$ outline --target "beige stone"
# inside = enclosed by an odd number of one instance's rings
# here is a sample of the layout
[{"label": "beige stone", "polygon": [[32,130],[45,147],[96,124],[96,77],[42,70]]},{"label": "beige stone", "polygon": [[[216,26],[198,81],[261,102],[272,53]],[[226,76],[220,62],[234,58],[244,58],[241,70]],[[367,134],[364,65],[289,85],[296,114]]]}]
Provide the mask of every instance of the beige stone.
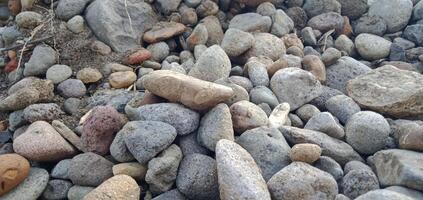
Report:
[{"label": "beige stone", "polygon": [[305,162],[311,164],[319,159],[322,151],[320,147],[321,146],[315,145],[317,144],[304,143],[302,144],[297,144],[292,147],[290,152],[290,156],[291,160],[295,162],[296,161]]},{"label": "beige stone", "polygon": [[109,82],[113,88],[118,88],[116,89],[122,88],[126,88],[133,84],[136,81],[137,77],[135,73],[131,71],[124,71],[122,72],[118,72],[112,73],[109,77]]},{"label": "beige stone", "polygon": [[135,200],[140,198],[140,188],[137,184],[135,180],[129,176],[125,175],[117,175],[102,183],[102,184],[92,191],[85,196],[82,200]]}]

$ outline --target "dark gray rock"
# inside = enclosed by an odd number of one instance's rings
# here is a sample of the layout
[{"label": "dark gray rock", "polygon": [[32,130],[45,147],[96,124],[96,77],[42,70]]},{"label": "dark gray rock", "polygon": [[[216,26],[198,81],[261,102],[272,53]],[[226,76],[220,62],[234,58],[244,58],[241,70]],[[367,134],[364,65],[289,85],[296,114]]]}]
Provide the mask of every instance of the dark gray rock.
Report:
[{"label": "dark gray rock", "polygon": [[414,25],[411,25],[406,27],[403,33],[403,37],[407,39],[416,43],[417,45],[422,46],[423,46],[423,37],[421,33],[423,32],[423,24],[418,24]]},{"label": "dark gray rock", "polygon": [[51,172],[51,176],[54,178],[63,179],[69,179],[68,173],[70,165],[71,165],[71,159],[64,159],[57,163],[54,168],[53,168]]},{"label": "dark gray rock", "polygon": [[90,152],[86,153],[80,154],[72,158],[68,173],[69,178],[75,185],[88,186],[93,186],[95,187],[99,185],[109,178],[113,176],[112,168],[114,164],[103,157],[96,154]]},{"label": "dark gray rock", "polygon": [[54,180],[50,180],[47,185],[42,195],[43,198],[47,200],[54,200],[61,199],[65,199],[67,198],[67,194],[70,188],[71,188],[73,184],[71,182],[63,180],[56,179]]},{"label": "dark gray rock", "polygon": [[330,174],[334,177],[334,179],[338,181],[339,180],[343,177],[344,173],[341,166],[333,159],[329,157],[325,156],[321,156],[319,160],[318,160],[312,165],[317,168]]},{"label": "dark gray rock", "polygon": [[307,26],[312,27],[310,28],[316,29],[324,33],[333,29],[335,29],[338,33],[342,30],[344,23],[344,19],[339,13],[333,12],[328,12],[330,13],[326,13],[320,14],[312,18],[308,21]]},{"label": "dark gray rock", "polygon": [[90,0],[60,0],[55,10],[55,12],[58,18],[59,18],[66,21],[77,15],[78,15],[82,14],[87,4],[88,4],[92,1]]},{"label": "dark gray rock", "polygon": [[307,122],[304,128],[306,129],[313,130],[325,133],[330,136],[341,140],[344,138],[345,134],[343,127],[339,124],[338,119],[336,119],[333,115],[328,112],[323,112],[315,115]]},{"label": "dark gray rock", "polygon": [[176,144],[179,146],[184,156],[186,156],[192,154],[198,154],[209,155],[211,152],[206,148],[200,145],[198,141],[197,140],[198,134],[195,132],[190,134],[182,136],[179,137]]},{"label": "dark gray rock", "polygon": [[368,7],[367,0],[338,0],[338,1],[341,5],[341,14],[344,16],[348,16],[351,20],[356,19],[363,15],[363,14],[367,12]]},{"label": "dark gray rock", "polygon": [[226,52],[228,56],[233,57],[241,55],[243,53],[252,47],[254,42],[254,38],[252,34],[235,28],[229,28],[225,33],[221,45],[222,49]]},{"label": "dark gray rock", "polygon": [[57,88],[57,89],[62,96],[68,98],[74,97],[72,98],[78,98],[84,96],[87,90],[85,86],[81,80],[75,79],[67,79],[59,84]]},{"label": "dark gray rock", "polygon": [[316,106],[309,104],[305,104],[296,110],[295,114],[299,117],[300,117],[303,122],[307,122],[315,115],[319,114],[320,112],[320,111]]},{"label": "dark gray rock", "polygon": [[85,195],[86,195],[93,190],[94,190],[94,187],[90,187],[74,185],[74,186],[71,187],[68,192],[67,197],[70,200],[82,200]]},{"label": "dark gray rock", "polygon": [[358,34],[365,33],[374,34],[380,36],[381,36],[386,32],[387,28],[387,26],[385,22],[381,17],[377,16],[375,16],[363,15],[362,17],[355,21],[354,20],[353,27],[354,33]]},{"label": "dark gray rock", "polygon": [[327,100],[334,96],[340,95],[344,94],[343,93],[336,89],[331,88],[326,86],[322,86],[322,93],[317,97],[310,102],[310,104],[315,105],[319,110],[323,110],[321,111],[327,110],[325,105]]},{"label": "dark gray rock", "polygon": [[171,190],[161,194],[162,195],[157,196],[151,200],[187,200],[187,199],[178,189],[174,189],[172,190]]},{"label": "dark gray rock", "polygon": [[268,104],[271,108],[273,108],[280,104],[279,103],[277,98],[273,92],[267,87],[263,86],[258,86],[251,89],[249,94],[252,102],[258,105],[259,104],[264,103]]},{"label": "dark gray rock", "polygon": [[135,160],[134,156],[131,153],[128,149],[125,143],[125,139],[124,135],[125,129],[122,130],[124,131],[119,131],[116,135],[113,141],[110,146],[110,152],[112,157],[116,160],[120,162],[127,162]]},{"label": "dark gray rock", "polygon": [[411,17],[413,6],[412,0],[379,0],[375,1],[370,5],[368,13],[371,16],[378,16],[382,18],[386,22],[387,26],[387,33],[393,33],[399,31],[405,27]]},{"label": "dark gray rock", "polygon": [[319,15],[323,13],[334,12],[341,13],[341,4],[336,0],[306,0],[303,6],[303,8],[307,13],[310,18]]},{"label": "dark gray rock", "polygon": [[273,23],[270,32],[271,33],[279,37],[281,37],[285,35],[285,34],[289,34],[294,28],[294,23],[293,21],[283,10],[279,9],[271,16]]},{"label": "dark gray rock", "polygon": [[361,110],[357,103],[353,102],[355,101],[349,97],[345,95],[338,95],[333,97],[332,97],[326,101],[326,107],[328,111],[336,117],[344,124],[346,124],[349,118],[356,113],[361,111]]},{"label": "dark gray rock", "polygon": [[55,50],[51,47],[47,45],[41,44],[42,45],[37,45],[33,51],[31,57],[27,63],[25,63],[24,76],[30,76],[45,75],[45,74],[49,68],[57,62],[57,54]]},{"label": "dark gray rock", "polygon": [[376,176],[372,171],[364,170],[353,170],[349,172],[342,178],[340,185],[343,194],[352,199],[354,199],[359,196],[373,190],[379,189],[379,184],[378,180]]},{"label": "dark gray rock", "polygon": [[229,28],[233,28],[248,32],[257,32],[255,31],[262,32],[269,32],[270,28],[271,28],[272,22],[271,18],[267,16],[263,16],[259,14],[255,13],[243,13],[245,14],[239,14],[234,17],[234,19],[233,17],[229,24]]}]

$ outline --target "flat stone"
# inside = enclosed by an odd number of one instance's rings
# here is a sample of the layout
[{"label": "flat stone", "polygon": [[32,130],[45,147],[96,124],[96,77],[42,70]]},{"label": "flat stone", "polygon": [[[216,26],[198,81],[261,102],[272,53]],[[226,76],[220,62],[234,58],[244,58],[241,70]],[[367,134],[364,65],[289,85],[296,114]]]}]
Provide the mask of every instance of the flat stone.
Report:
[{"label": "flat stone", "polygon": [[263,16],[259,14],[255,13],[242,13],[244,14],[239,14],[235,16],[231,20],[229,23],[229,28],[232,28],[241,30],[247,32],[269,32],[272,22],[271,18],[267,16]]},{"label": "flat stone", "polygon": [[156,24],[151,29],[144,33],[143,38],[143,40],[149,43],[154,43],[162,41],[182,33],[185,31],[185,25],[175,22],[160,22]]},{"label": "flat stone", "polygon": [[86,153],[80,154],[72,158],[70,166],[68,172],[69,178],[75,185],[86,186],[92,186],[96,187],[101,184],[109,178],[113,176],[112,167],[113,167],[113,163],[102,157],[94,153],[88,152],[90,153]]}]

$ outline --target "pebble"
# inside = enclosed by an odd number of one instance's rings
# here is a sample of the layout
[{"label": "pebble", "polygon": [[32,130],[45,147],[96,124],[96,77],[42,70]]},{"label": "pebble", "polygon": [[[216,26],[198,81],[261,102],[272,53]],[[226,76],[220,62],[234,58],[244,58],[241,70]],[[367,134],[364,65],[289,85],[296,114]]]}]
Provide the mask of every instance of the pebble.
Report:
[{"label": "pebble", "polygon": [[356,113],[361,111],[361,110],[357,103],[351,98],[345,95],[337,95],[328,99],[325,104],[328,111],[332,114],[344,124],[346,124],[351,117],[353,115]]},{"label": "pebble", "polygon": [[339,124],[338,119],[334,117],[331,113],[327,112],[323,112],[315,115],[309,120],[308,121],[304,127],[306,129],[318,131],[325,133],[330,136],[339,139],[343,139],[345,135],[345,133],[343,127]]},{"label": "pebble", "polygon": [[269,32],[270,28],[271,28],[272,22],[271,18],[267,16],[261,16],[260,14],[254,13],[245,13],[243,14],[239,14],[237,15],[233,18],[232,19],[229,24],[229,28],[239,29],[239,30],[247,32]]},{"label": "pebble", "polygon": [[303,4],[303,8],[307,13],[307,15],[311,18],[313,17],[321,14],[324,13],[332,12],[341,13],[341,5],[338,1],[334,0],[308,0]]},{"label": "pebble", "polygon": [[229,77],[231,67],[231,63],[228,57],[225,52],[221,47],[217,45],[213,45],[205,50],[197,60],[194,67],[190,71],[188,74],[189,75],[202,80],[213,82],[221,78]]},{"label": "pebble", "polygon": [[[342,53],[338,50],[335,48],[331,48],[333,47],[326,49],[323,53],[321,57],[321,61],[323,62],[325,66],[329,66],[335,64],[339,58],[340,59],[342,57]],[[349,52],[351,52],[350,50]],[[326,76],[325,77],[326,79]]]},{"label": "pebble", "polygon": [[79,150],[82,151],[83,149],[81,146],[81,141],[79,136],[71,130],[64,124],[61,122],[57,120],[53,120],[52,125],[59,134],[73,145]]},{"label": "pebble", "polygon": [[159,43],[149,44],[151,45],[147,46],[147,50],[150,51],[151,55],[151,60],[159,62],[163,61],[169,54],[169,46],[164,42],[157,42]]},{"label": "pebble", "polygon": [[[315,162],[314,163],[314,167],[315,167],[332,175],[334,179],[338,181],[339,180],[343,177],[344,173],[340,164],[330,157],[324,156],[320,156],[320,158]],[[350,161],[353,162],[355,161]]]},{"label": "pebble", "polygon": [[26,131],[14,140],[13,147],[15,152],[31,160],[36,161],[56,161],[73,156],[76,153],[74,148],[49,124],[43,121],[38,121],[33,123],[28,127]]},{"label": "pebble", "polygon": [[[341,35],[335,40],[334,47],[340,51],[341,51],[341,56],[343,51],[344,52],[346,53],[343,53],[349,56],[354,56],[356,55],[356,51],[354,42],[349,38],[345,35]],[[339,59],[340,58],[336,59],[339,60]]]},{"label": "pebble", "polygon": [[87,4],[91,3],[90,2],[89,0],[61,0],[57,5],[55,12],[58,18],[62,19],[63,20],[68,20],[75,16],[82,14]]},{"label": "pebble", "polygon": [[141,48],[127,56],[127,57],[123,59],[123,64],[130,65],[134,65],[142,63],[142,62],[147,60],[151,58],[151,52],[146,49],[142,48]]},{"label": "pebble", "polygon": [[113,176],[112,168],[114,164],[101,156],[94,153],[89,152],[87,153],[83,153],[76,156],[72,158],[68,171],[68,175],[70,180],[76,185],[85,186],[91,186],[96,187],[98,186],[108,179]]},{"label": "pebble", "polygon": [[64,113],[58,105],[54,103],[43,103],[39,104],[33,104],[25,108],[23,112],[23,116],[25,120],[31,123],[38,121],[46,121],[50,122],[57,118],[62,114],[64,114]]},{"label": "pebble", "polygon": [[248,74],[250,80],[253,84],[253,86],[268,86],[269,84],[269,77],[267,73],[266,65],[260,62],[252,60],[253,61],[250,61],[245,64],[245,68],[247,68]]},{"label": "pebble", "polygon": [[253,46],[255,40],[253,35],[250,33],[234,28],[229,28],[225,33],[221,45],[222,48],[226,53],[229,57],[234,57],[239,56],[245,52]]},{"label": "pebble", "polygon": [[22,28],[30,29],[34,28],[39,25],[43,22],[43,15],[40,14],[32,11],[23,11],[25,12],[21,12],[17,15],[16,16],[15,20],[18,26]]},{"label": "pebble", "polygon": [[355,33],[358,34],[366,33],[375,35],[382,36],[386,33],[387,27],[387,25],[384,19],[378,16],[373,16],[365,15],[361,17],[354,23],[353,24],[353,28]]},{"label": "pebble", "polygon": [[56,61],[57,52],[52,48],[51,47],[44,44],[41,44],[36,46],[28,62],[26,63],[25,64],[25,68],[23,73],[25,77],[29,76],[44,75],[50,67],[54,65],[55,64],[57,60]]},{"label": "pebble", "polygon": [[310,28],[316,29],[322,32],[323,33],[327,32],[333,29],[337,32],[341,32],[343,28],[344,22],[345,21],[343,17],[338,13],[334,12],[330,12],[326,13],[320,14],[312,18],[308,21],[307,26],[312,27]]},{"label": "pebble", "polygon": [[383,200],[388,198],[394,200],[411,200],[414,198],[411,198],[406,195],[392,191],[383,189],[379,189],[377,190],[371,191],[360,196],[355,199],[358,200],[364,200],[368,199],[379,200]]},{"label": "pebble", "polygon": [[417,24],[415,25],[411,25],[406,27],[403,33],[403,37],[411,41],[420,46],[423,46],[423,36],[420,36],[422,35],[418,33],[421,33],[423,29],[423,24]]},{"label": "pebble", "polygon": [[262,126],[267,125],[268,121],[268,119],[267,115],[261,108],[254,104],[250,102],[243,100],[245,101],[240,101],[234,104],[230,107],[230,111],[232,116],[232,120],[234,131],[239,134],[242,133],[247,130]]},{"label": "pebble", "polygon": [[277,98],[273,92],[267,87],[263,86],[258,86],[251,89],[249,94],[252,102],[258,105],[258,104],[263,103],[267,103],[272,108],[274,108],[279,105],[278,99]]},{"label": "pebble", "polygon": [[342,179],[340,185],[344,195],[352,199],[354,199],[361,195],[366,193],[370,191],[379,189],[379,183],[376,175],[370,170],[353,170],[346,173],[346,174]]},{"label": "pebble", "polygon": [[64,199],[68,198],[67,197],[67,194],[69,190],[72,186],[73,185],[71,182],[64,180],[54,179],[56,180],[50,180],[47,185],[42,195],[43,198],[47,200]]},{"label": "pebble", "polygon": [[253,33],[254,39],[254,43],[252,47],[247,51],[239,58],[242,63],[246,63],[247,60],[252,57],[257,57],[264,56],[269,58],[275,61],[279,59],[281,55],[285,54],[286,50],[283,40],[271,34],[267,33]]},{"label": "pebble", "polygon": [[302,121],[306,122],[310,120],[313,116],[319,114],[320,112],[320,110],[315,106],[310,104],[306,104],[297,109],[295,113]]},{"label": "pebble", "polygon": [[355,45],[358,52],[364,59],[372,61],[372,60],[376,60],[384,58],[388,56],[390,52],[391,42],[379,36],[374,35],[365,33],[361,33],[363,34],[358,35],[355,40]]},{"label": "pebble", "polygon": [[51,80],[54,84],[58,84],[64,81],[72,76],[72,70],[69,66],[65,65],[54,65],[49,68],[48,69],[46,73],[46,79]]},{"label": "pebble", "polygon": [[87,90],[84,84],[81,80],[75,79],[67,79],[59,84],[57,87],[57,89],[62,96],[66,98],[78,98],[83,97],[86,93]]},{"label": "pebble", "polygon": [[159,195],[152,199],[155,200],[187,200],[187,198],[177,189],[172,189],[174,190],[170,190]]},{"label": "pebble", "polygon": [[366,0],[339,0],[339,2],[341,5],[341,14],[350,18],[351,19],[356,19],[358,18],[362,15],[367,12],[368,8],[368,5]]},{"label": "pebble", "polygon": [[319,146],[314,144],[309,144],[306,143],[302,144],[297,144],[293,146],[291,150],[289,155],[292,161],[295,162],[303,162],[311,164],[318,160],[320,157],[322,151],[320,147]]},{"label": "pebble", "polygon": [[71,159],[66,159],[59,161],[54,167],[51,172],[51,177],[59,179],[69,179],[68,173],[71,162]]},{"label": "pebble", "polygon": [[144,33],[143,38],[143,40],[147,42],[148,43],[154,43],[158,42],[163,41],[172,37],[180,34],[184,31],[186,27],[183,24],[175,22],[159,22],[154,25],[153,28]]},{"label": "pebble", "polygon": [[279,37],[281,37],[285,35],[285,34],[289,34],[294,28],[294,23],[293,21],[283,10],[279,9],[272,15],[271,14],[272,22],[273,22],[272,25],[270,32],[270,33]]},{"label": "pebble", "polygon": [[69,30],[76,34],[78,34],[84,31],[85,29],[85,22],[83,17],[79,15],[73,17],[67,21],[66,26]]},{"label": "pebble", "polygon": [[30,169],[30,164],[28,160],[21,156],[17,154],[2,154],[4,155],[0,155],[0,174],[2,178],[0,178],[1,181],[3,185],[0,189],[0,196],[5,194],[7,193],[16,187],[26,179],[29,173]]},{"label": "pebble", "polygon": [[15,199],[24,200],[31,200],[38,199],[42,194],[44,190],[47,186],[49,179],[49,173],[44,169],[40,168],[32,167],[29,172],[28,177],[20,184],[15,188],[2,196],[1,197],[2,200],[17,200]]},{"label": "pebble", "polygon": [[134,179],[129,176],[125,175],[117,175],[108,179],[96,188],[84,196],[83,200],[96,199],[116,199],[125,200],[140,199],[140,188]]},{"label": "pebble", "polygon": [[376,1],[370,5],[368,12],[369,16],[378,16],[382,18],[386,22],[387,26],[387,32],[392,33],[396,32],[402,29],[406,26],[408,22],[411,17],[413,6],[412,0],[379,0],[381,1]]},{"label": "pebble", "polygon": [[225,101],[223,102],[225,103],[229,106],[230,106],[235,103],[240,101],[245,100],[249,101],[250,99],[248,92],[242,87],[234,83],[228,78],[224,78],[216,81],[215,82],[215,83],[229,87],[233,90],[233,94],[232,97]]},{"label": "pebble", "polygon": [[82,68],[84,69],[79,70],[77,74],[76,75],[77,79],[81,80],[84,84],[94,83],[100,81],[103,76],[99,70],[98,69],[90,68]]},{"label": "pebble", "polygon": [[257,199],[270,200],[271,198],[264,179],[261,174],[260,168],[256,164],[253,158],[247,151],[237,144],[229,140],[221,139],[216,146],[216,157],[218,180],[221,199],[229,199],[235,197],[243,199],[249,199],[247,198]]},{"label": "pebble", "polygon": [[85,196],[93,190],[95,189],[93,187],[81,186],[75,185],[71,187],[68,192],[67,197],[70,200],[82,200],[84,197]]},{"label": "pebble", "polygon": [[111,53],[112,51],[110,47],[106,44],[100,41],[97,40],[93,42],[90,46],[91,50],[95,52],[100,54],[101,55],[107,55]]},{"label": "pebble", "polygon": [[122,72],[116,72],[112,73],[109,77],[109,82],[112,87],[118,89],[122,88],[126,88],[133,84],[136,81],[137,77],[135,73],[131,71],[126,71]]},{"label": "pebble", "polygon": [[114,176],[119,175],[127,175],[138,181],[140,181],[144,180],[147,171],[147,167],[146,166],[136,162],[133,162],[129,163],[120,163],[113,166],[112,169]]}]

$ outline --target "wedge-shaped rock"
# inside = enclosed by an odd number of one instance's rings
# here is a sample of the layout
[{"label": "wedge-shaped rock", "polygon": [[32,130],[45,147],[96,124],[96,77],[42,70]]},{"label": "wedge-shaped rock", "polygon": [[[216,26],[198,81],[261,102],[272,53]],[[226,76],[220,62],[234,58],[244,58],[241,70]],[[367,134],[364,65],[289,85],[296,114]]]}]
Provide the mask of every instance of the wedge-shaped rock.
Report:
[{"label": "wedge-shaped rock", "polygon": [[154,94],[174,102],[179,102],[190,108],[197,110],[205,110],[229,99],[233,95],[233,91],[231,88],[221,85],[205,81],[199,79],[175,72],[166,70],[160,70],[148,74],[143,77],[143,83],[145,88]]}]

